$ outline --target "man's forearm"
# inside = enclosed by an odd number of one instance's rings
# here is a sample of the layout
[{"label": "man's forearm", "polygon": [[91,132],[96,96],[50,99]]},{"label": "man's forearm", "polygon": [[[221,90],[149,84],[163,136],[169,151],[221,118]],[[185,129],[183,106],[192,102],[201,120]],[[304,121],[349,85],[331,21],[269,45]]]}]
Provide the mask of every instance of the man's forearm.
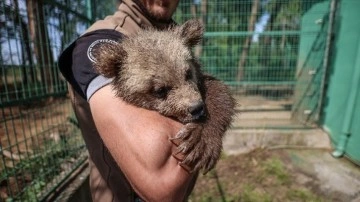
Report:
[{"label": "man's forearm", "polygon": [[144,200],[151,201],[180,201],[185,197],[186,191],[192,177],[188,172],[178,165],[178,161],[171,155],[175,148],[168,138],[175,135],[182,125],[168,118],[162,116],[155,112],[131,106],[114,96],[110,86],[106,86],[95,93],[89,101],[93,117],[97,128],[104,143],[127,178],[135,190]]}]

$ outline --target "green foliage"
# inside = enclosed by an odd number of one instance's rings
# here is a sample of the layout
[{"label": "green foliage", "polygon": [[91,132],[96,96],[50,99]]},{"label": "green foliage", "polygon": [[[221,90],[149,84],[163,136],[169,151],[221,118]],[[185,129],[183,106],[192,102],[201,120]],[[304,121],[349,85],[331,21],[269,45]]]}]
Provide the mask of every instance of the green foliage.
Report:
[{"label": "green foliage", "polygon": [[244,0],[240,1],[236,0],[227,0],[223,1],[209,0],[207,1],[208,5],[206,27],[206,31],[211,32],[224,32],[243,31],[247,31],[247,26],[248,18],[250,14],[252,4],[252,0]]},{"label": "green foliage", "polygon": [[289,45],[283,49],[281,47],[273,45],[267,46],[260,44],[253,44],[251,47],[249,56],[247,62],[245,80],[250,81],[293,81],[295,78],[295,74],[297,58],[297,51],[293,49],[291,45]]},{"label": "green foliage", "polygon": [[102,19],[106,16],[111,14],[115,12],[113,11],[116,11],[119,0],[103,0],[101,1],[94,1],[93,10],[94,14],[94,18],[97,19]]},{"label": "green foliage", "polygon": [[[227,81],[233,80],[235,75],[236,75],[240,51],[239,42],[241,40],[235,37],[218,37],[212,38],[206,40],[203,50],[202,59],[202,63],[206,71],[211,74],[216,75],[219,79]],[[228,45],[232,43],[234,45]]]}]

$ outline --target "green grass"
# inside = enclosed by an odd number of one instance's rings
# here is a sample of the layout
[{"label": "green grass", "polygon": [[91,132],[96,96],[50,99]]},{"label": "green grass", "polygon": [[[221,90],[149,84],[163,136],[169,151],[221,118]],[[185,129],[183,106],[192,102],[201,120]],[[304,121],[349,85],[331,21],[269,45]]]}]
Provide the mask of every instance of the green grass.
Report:
[{"label": "green grass", "polygon": [[323,200],[319,197],[315,195],[308,190],[300,189],[291,189],[286,193],[287,197],[291,200],[294,200],[308,202],[322,202]]},{"label": "green grass", "polygon": [[[275,202],[322,202],[322,196],[319,196],[307,187],[296,182],[296,180],[293,171],[288,170],[283,161],[276,157],[271,156],[236,158],[224,155],[221,159],[224,163],[216,169],[211,171],[205,176],[200,175],[198,182],[193,193],[188,201],[195,202]],[[242,172],[241,175],[234,174]]]},{"label": "green grass", "polygon": [[263,167],[265,176],[272,176],[276,178],[276,183],[281,184],[288,184],[290,180],[290,177],[288,172],[285,168],[283,164],[279,159],[275,158],[272,158],[264,162]]}]

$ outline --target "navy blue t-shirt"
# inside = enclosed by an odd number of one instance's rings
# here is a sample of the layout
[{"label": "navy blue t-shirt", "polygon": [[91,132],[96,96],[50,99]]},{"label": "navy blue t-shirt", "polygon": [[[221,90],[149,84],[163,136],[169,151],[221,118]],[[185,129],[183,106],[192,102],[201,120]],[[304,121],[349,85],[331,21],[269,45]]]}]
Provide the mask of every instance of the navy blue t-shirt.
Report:
[{"label": "navy blue t-shirt", "polygon": [[106,78],[101,75],[99,75],[93,67],[93,63],[95,59],[93,56],[94,51],[102,44],[107,43],[116,43],[120,41],[124,36],[124,35],[117,31],[109,29],[103,29],[90,32],[80,37],[66,48],[62,53],[59,58],[59,66],[60,70],[65,78],[80,95],[85,99],[89,100],[93,93],[102,87],[110,83],[112,79],[110,78]]}]

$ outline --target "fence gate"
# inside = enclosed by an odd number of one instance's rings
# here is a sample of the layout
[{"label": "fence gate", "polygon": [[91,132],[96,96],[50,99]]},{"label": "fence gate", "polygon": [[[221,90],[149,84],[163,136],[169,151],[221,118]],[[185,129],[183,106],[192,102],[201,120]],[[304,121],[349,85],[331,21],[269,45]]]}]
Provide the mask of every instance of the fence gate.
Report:
[{"label": "fence gate", "polygon": [[[326,70],[329,60],[329,52],[331,40],[333,19],[335,10],[333,9],[329,10],[329,1],[324,1],[313,6],[310,10],[306,12],[302,18],[302,31],[300,37],[299,55],[296,76],[296,83],[292,113],[293,118],[307,125],[316,124],[319,119],[321,109],[323,100],[324,85]],[[331,8],[335,6],[333,1]]]}]

